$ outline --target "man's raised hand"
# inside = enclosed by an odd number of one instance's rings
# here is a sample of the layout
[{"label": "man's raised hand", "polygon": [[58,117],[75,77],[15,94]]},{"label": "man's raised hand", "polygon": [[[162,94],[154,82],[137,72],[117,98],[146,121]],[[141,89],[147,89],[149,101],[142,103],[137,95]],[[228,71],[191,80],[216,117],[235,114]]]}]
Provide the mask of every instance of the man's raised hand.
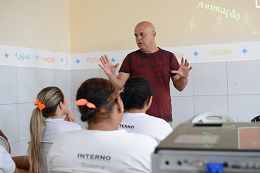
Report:
[{"label": "man's raised hand", "polygon": [[181,62],[179,69],[177,71],[175,70],[171,71],[171,73],[176,73],[181,77],[186,79],[186,77],[187,79],[189,75],[189,71],[193,68],[191,67],[189,67],[189,63],[188,63],[186,58],[184,63],[184,57],[183,59],[182,57]]},{"label": "man's raised hand", "polygon": [[103,65],[99,64],[98,64],[103,70],[108,77],[112,76],[114,73],[115,75],[116,69],[119,65],[119,63],[118,63],[114,65],[111,63],[107,56],[108,55],[104,55],[103,57],[103,54],[100,58],[100,60],[102,64]]}]

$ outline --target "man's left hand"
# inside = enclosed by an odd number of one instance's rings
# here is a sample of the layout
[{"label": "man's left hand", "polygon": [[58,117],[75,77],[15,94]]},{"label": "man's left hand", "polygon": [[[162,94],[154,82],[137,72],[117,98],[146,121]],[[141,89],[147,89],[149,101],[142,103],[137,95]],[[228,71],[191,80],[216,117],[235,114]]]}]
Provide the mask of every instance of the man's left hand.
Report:
[{"label": "man's left hand", "polygon": [[184,62],[184,57],[183,59],[182,57],[181,62],[179,69],[177,71],[175,70],[171,71],[171,73],[175,73],[177,74],[182,78],[187,79],[189,75],[189,71],[193,68],[191,67],[189,67],[189,63],[188,63],[186,58]]}]

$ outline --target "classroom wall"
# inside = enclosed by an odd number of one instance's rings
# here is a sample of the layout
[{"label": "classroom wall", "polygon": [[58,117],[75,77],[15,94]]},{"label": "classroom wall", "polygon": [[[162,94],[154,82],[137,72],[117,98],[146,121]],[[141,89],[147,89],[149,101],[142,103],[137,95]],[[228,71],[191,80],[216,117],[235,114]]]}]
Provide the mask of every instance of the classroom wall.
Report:
[{"label": "classroom wall", "polygon": [[183,92],[178,92],[171,85],[171,90],[173,114],[173,127],[176,127],[180,123],[189,119],[199,114],[210,111],[224,112],[234,117],[237,122],[250,122],[250,120],[256,116],[260,115],[260,106],[259,108],[260,100],[260,80],[259,71],[260,60],[250,60],[246,61],[231,61],[200,63],[195,63],[189,77],[187,86]]},{"label": "classroom wall", "polygon": [[23,0],[24,1],[16,0],[0,0],[0,19],[1,23],[0,36],[0,44],[13,46],[17,46],[58,52],[69,53],[70,51],[70,34],[69,11],[69,0],[57,0],[53,1],[49,0],[45,1]]},{"label": "classroom wall", "polygon": [[49,69],[28,67],[10,66],[0,65],[0,79],[1,83],[0,88],[0,125],[1,129],[5,134],[8,138],[11,145],[12,151],[11,156],[21,155],[25,155],[28,147],[28,142],[30,138],[29,129],[29,125],[32,112],[35,107],[34,102],[36,101],[36,97],[39,91],[45,87],[50,86],[56,86],[60,88],[63,92],[68,102],[69,108],[71,110],[72,101],[71,84],[71,71],[67,70]]},{"label": "classroom wall", "polygon": [[97,0],[75,0],[70,2],[70,10],[71,28],[70,32],[71,38],[71,54],[90,52],[94,52],[133,49],[137,49],[134,38],[134,26],[141,21],[149,21],[153,23],[157,32],[156,41],[157,45],[161,47],[170,47],[209,44],[228,43],[240,42],[259,41],[260,38],[250,32],[255,31],[260,31],[260,26],[259,22],[260,10],[256,6],[255,0],[164,0],[157,1],[155,0],[137,0],[125,1],[115,0],[111,1]]},{"label": "classroom wall", "polygon": [[11,156],[26,155],[29,138],[30,140],[29,129],[29,124],[32,111],[35,107],[36,96],[41,89],[48,86],[58,86],[63,91],[71,109],[72,94],[71,83],[71,71],[68,63],[69,59],[70,46],[69,5],[69,0],[49,0],[45,1],[23,0],[0,0],[0,120],[0,128],[8,138],[12,149]]},{"label": "classroom wall", "polygon": [[[84,80],[93,77],[100,77],[107,78],[103,71],[98,67],[98,57],[103,54],[107,54],[114,63],[121,63],[126,55],[137,48],[133,34],[134,27],[139,21],[146,20],[151,21],[155,26],[157,32],[156,41],[157,45],[167,50],[174,52],[178,60],[183,56],[189,60],[193,68],[190,74],[188,85],[183,92],[177,92],[170,83],[173,112],[174,129],[178,124],[206,111],[218,111],[230,114],[239,122],[244,121],[248,122],[255,116],[259,115],[260,109],[259,71],[260,59],[260,21],[257,20],[260,15],[260,9],[255,9],[255,1],[233,0],[228,1],[222,0],[212,0],[196,1],[192,0],[132,1],[77,0],[37,1],[28,0],[24,1],[13,0],[9,1],[0,0],[0,113],[0,127],[9,138],[12,148],[12,156],[26,154],[29,138],[29,123],[37,93],[44,87],[52,85],[60,87],[69,103],[69,109],[73,110],[77,121],[83,128],[87,125],[81,122],[78,110],[74,103],[77,89]],[[205,8],[205,4],[213,5],[230,10],[234,9],[241,16],[239,20],[229,17],[219,12]],[[242,16],[249,12],[248,24]],[[190,22],[195,16],[195,28],[191,27]],[[222,17],[222,25],[217,22],[220,13]],[[199,6],[199,2],[203,2],[203,7]]]},{"label": "classroom wall", "polygon": [[[260,79],[259,72],[260,60],[252,60],[248,61],[213,62],[203,63],[197,63],[193,64],[193,68],[190,74],[188,85],[183,92],[176,91],[171,84],[171,92],[173,120],[173,129],[179,124],[201,113],[209,111],[217,111],[227,113],[233,116],[239,122],[248,122],[254,117],[259,115],[260,109],[259,105],[260,103]],[[4,66],[0,65],[0,79],[1,83],[0,88],[0,106],[1,116],[0,127],[8,137],[12,148],[12,156],[25,154],[28,146],[28,142],[30,138],[29,133],[29,123],[32,110],[35,108],[34,104],[37,93],[43,88],[50,85],[58,86],[64,93],[69,105],[69,109],[73,111],[77,121],[83,128],[87,125],[80,121],[80,117],[77,106],[74,104],[76,92],[81,83],[85,80],[92,77],[100,77],[107,78],[101,69],[85,69],[71,70],[47,69],[27,67]]]}]

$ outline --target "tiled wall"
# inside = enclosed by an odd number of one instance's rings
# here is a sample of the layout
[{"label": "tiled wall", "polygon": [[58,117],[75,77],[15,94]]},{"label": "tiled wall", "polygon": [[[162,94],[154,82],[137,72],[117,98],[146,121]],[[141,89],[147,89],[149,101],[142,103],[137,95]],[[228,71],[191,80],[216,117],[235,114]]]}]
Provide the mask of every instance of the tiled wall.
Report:
[{"label": "tiled wall", "polygon": [[[260,114],[260,60],[250,60],[248,61],[211,62],[209,63],[198,63],[192,64],[193,68],[190,74],[188,84],[184,91],[180,92],[175,89],[171,83],[171,91],[173,114],[173,129],[179,124],[201,113],[209,111],[218,111],[230,114],[239,122],[249,122],[254,117]],[[4,66],[0,66],[0,127],[8,137],[12,148],[11,156],[21,155],[25,154],[28,146],[29,136],[29,123],[32,111],[35,107],[33,104],[35,101],[37,93],[44,87],[52,85],[59,87],[64,93],[69,105],[69,109],[74,111],[76,122],[80,124],[83,128],[86,127],[86,123],[81,122],[78,110],[74,103],[77,90],[81,83],[87,79],[93,77],[100,77],[107,78],[102,69],[66,70],[60,70],[24,67]]]},{"label": "tiled wall", "polygon": [[5,134],[8,138],[12,148],[11,156],[21,155],[25,155],[27,150],[29,138],[30,138],[29,129],[29,124],[32,111],[35,108],[34,103],[36,101],[36,97],[39,91],[45,87],[50,86],[56,86],[60,88],[63,92],[69,104],[69,109],[71,109],[72,101],[72,91],[71,80],[72,82],[71,74],[72,72],[68,70],[58,70],[50,69],[34,68],[26,67],[6,66],[0,65],[0,125],[1,129]]},{"label": "tiled wall", "polygon": [[235,61],[221,62],[199,63],[192,64],[193,68],[190,75],[187,87],[183,92],[176,91],[172,85],[171,88],[172,104],[173,112],[172,110],[173,118],[173,128],[175,128],[179,123],[189,119],[199,114],[209,111],[217,111],[227,113],[234,117],[237,122],[249,122],[254,117],[260,115],[260,60],[250,60],[246,61]]}]

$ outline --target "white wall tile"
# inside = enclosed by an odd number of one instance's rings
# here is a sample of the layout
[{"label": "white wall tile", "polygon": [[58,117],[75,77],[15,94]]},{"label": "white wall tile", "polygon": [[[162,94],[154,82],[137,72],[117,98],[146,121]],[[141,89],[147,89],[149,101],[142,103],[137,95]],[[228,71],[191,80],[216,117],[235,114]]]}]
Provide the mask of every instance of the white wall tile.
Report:
[{"label": "white wall tile", "polygon": [[67,98],[68,106],[68,110],[71,110],[72,112],[73,108],[72,104],[73,104],[72,100],[68,100]]},{"label": "white wall tile", "polygon": [[8,105],[0,105],[0,128],[8,139],[8,140],[10,143],[19,141],[18,132],[18,121],[17,108],[17,104],[10,104]]},{"label": "white wall tile", "polygon": [[227,62],[228,76],[228,93],[229,95],[240,94],[260,94],[260,68],[260,60],[252,60],[248,61],[235,61]]},{"label": "white wall tile", "polygon": [[18,104],[18,109],[19,125],[19,140],[25,140],[30,139],[30,133],[29,129],[31,116],[32,116],[32,111],[37,107],[33,105],[35,104],[33,103],[26,103],[22,104]]},{"label": "white wall tile", "polygon": [[176,89],[173,84],[172,80],[170,80],[170,92],[171,96],[193,96],[193,79],[194,75],[193,74],[193,70],[191,70],[189,74],[188,81],[187,85],[183,91],[181,91],[181,92]]},{"label": "white wall tile", "polygon": [[71,71],[69,70],[56,70],[56,86],[60,88],[64,94],[67,100],[68,99],[72,99],[72,90],[71,75]]},{"label": "white wall tile", "polygon": [[202,95],[227,95],[227,77],[226,66],[226,62],[214,62],[212,63],[195,63],[193,64],[194,78],[194,94],[195,96]]},{"label": "white wall tile", "polygon": [[[182,92],[177,91],[173,86],[170,80],[170,85],[173,120],[173,129],[180,123],[184,122],[201,113],[211,111],[215,111],[227,113],[234,117],[237,122],[249,122],[254,117],[260,115],[260,95],[240,95],[243,94],[260,94],[260,67],[260,60],[252,61],[223,62],[205,63],[200,63],[194,64],[188,80],[188,84]],[[25,155],[27,151],[29,138],[29,124],[36,97],[39,91],[43,88],[52,85],[59,87],[63,92],[68,102],[69,109],[72,110],[75,116],[75,121],[83,128],[87,128],[87,123],[80,120],[80,114],[77,105],[74,104],[77,90],[84,81],[90,78],[97,77],[108,78],[101,68],[78,70],[62,70],[42,69],[23,67],[0,66],[0,82],[5,81],[0,87],[0,109],[1,111],[0,118],[5,121],[0,121],[0,126],[8,138],[12,148],[11,156]],[[20,104],[11,104],[9,103],[22,103]],[[229,95],[227,97],[227,90]]]},{"label": "white wall tile", "polygon": [[[68,110],[72,111],[73,113],[73,105],[71,104],[73,104],[72,101],[73,100],[70,100],[66,99],[68,103]],[[62,118],[64,119],[66,115],[65,114]]]},{"label": "white wall tile", "polygon": [[0,83],[1,81],[0,88],[0,104],[8,104],[17,103],[17,76],[16,78],[17,72],[17,68],[12,66],[4,66],[0,65]]},{"label": "white wall tile", "polygon": [[56,74],[54,69],[48,69],[42,68],[38,68],[38,90],[36,91],[40,92],[43,88],[51,86],[56,86],[55,77],[56,79]]},{"label": "white wall tile", "polygon": [[101,77],[100,70],[99,68],[95,69],[91,69],[77,70],[73,70],[72,73],[72,82],[73,90],[72,99],[76,99],[76,94],[78,89],[82,83],[86,80],[90,78],[99,78]]},{"label": "white wall tile", "polygon": [[28,155],[27,154],[27,152],[29,144],[27,143],[31,140],[24,140],[19,142],[20,148],[20,156]]},{"label": "white wall tile", "polygon": [[202,113],[206,112],[213,111],[221,112],[229,114],[228,111],[228,105],[227,96],[196,96],[194,97],[195,105],[195,116]]},{"label": "white wall tile", "polygon": [[[105,78],[105,79],[109,80],[108,76],[106,75],[104,71],[100,68],[101,78]],[[118,71],[117,74],[115,75],[118,75]]]},{"label": "white wall tile", "polygon": [[37,90],[37,68],[21,67],[17,67],[17,75],[18,93],[18,103],[33,102],[35,102],[36,101],[36,97],[38,93]]},{"label": "white wall tile", "polygon": [[20,150],[19,146],[19,142],[12,142],[14,143],[10,143],[11,149],[11,154],[10,152],[11,157],[18,156],[20,155],[20,151],[18,150]]},{"label": "white wall tile", "polygon": [[188,120],[193,117],[194,117],[194,106],[193,97],[171,97],[172,109],[172,113],[173,123],[172,127],[175,128],[181,123],[182,123]]},{"label": "white wall tile", "polygon": [[236,95],[232,96],[228,96],[229,105],[229,109],[230,115],[234,117],[237,122],[251,122],[251,119],[259,115],[260,115],[260,95]]}]

